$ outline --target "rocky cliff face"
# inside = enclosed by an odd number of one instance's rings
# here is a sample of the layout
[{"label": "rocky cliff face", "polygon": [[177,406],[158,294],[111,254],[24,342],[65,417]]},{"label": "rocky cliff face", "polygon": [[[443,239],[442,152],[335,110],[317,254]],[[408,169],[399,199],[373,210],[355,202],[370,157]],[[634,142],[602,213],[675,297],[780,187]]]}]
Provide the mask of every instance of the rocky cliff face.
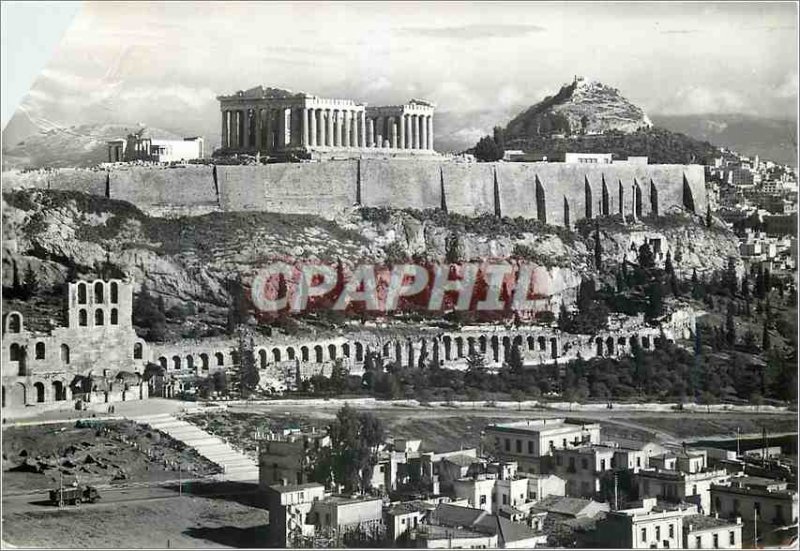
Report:
[{"label": "rocky cliff face", "polygon": [[555,96],[546,98],[518,115],[510,121],[506,129],[506,139],[523,138],[542,135],[563,134],[567,135],[588,134],[600,134],[613,130],[629,133],[645,128],[652,128],[652,123],[643,110],[623,97],[618,90],[599,82],[582,79],[578,79],[571,84],[563,86]]},{"label": "rocky cliff face", "polygon": [[[593,277],[593,225],[585,232],[572,232],[524,221],[486,217],[473,219],[440,213],[385,210],[379,220],[355,210],[332,222],[312,216],[265,213],[217,213],[173,219],[151,218],[128,203],[72,192],[25,190],[3,194],[3,286],[11,287],[15,266],[18,275],[31,265],[45,288],[63,284],[71,265],[77,266],[80,277],[97,277],[105,261],[134,278],[137,290],[144,286],[152,293],[163,297],[167,307],[177,304],[193,303],[202,320],[223,323],[230,298],[226,289],[227,280],[249,279],[262,266],[277,259],[293,262],[342,262],[346,269],[360,263],[384,264],[414,257],[444,263],[450,238],[457,234],[463,261],[517,258],[540,265],[540,294],[572,298],[582,277]],[[604,261],[612,266],[626,257],[645,239],[660,239],[662,255],[681,248],[681,261],[674,262],[678,271],[685,274],[723,268],[729,255],[738,257],[735,237],[722,227],[710,230],[689,216],[656,221],[659,227],[603,221],[601,232]],[[54,300],[53,313],[61,308],[60,298]]]}]

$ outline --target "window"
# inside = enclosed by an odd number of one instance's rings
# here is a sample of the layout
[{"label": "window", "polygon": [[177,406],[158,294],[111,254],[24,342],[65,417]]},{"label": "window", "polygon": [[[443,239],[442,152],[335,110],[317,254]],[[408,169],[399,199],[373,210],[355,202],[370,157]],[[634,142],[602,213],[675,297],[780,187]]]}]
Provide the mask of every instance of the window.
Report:
[{"label": "window", "polygon": [[479,501],[480,505],[485,505],[487,500],[486,495],[480,495]]},{"label": "window", "polygon": [[110,324],[113,325],[117,325],[118,323],[118,311],[116,308],[112,308],[110,314]]},{"label": "window", "polygon": [[215,354],[217,365],[218,366],[223,366],[224,364],[224,358],[223,353],[219,352]]},{"label": "window", "polygon": [[112,282],[110,286],[110,294],[111,302],[115,304],[118,303],[118,286],[117,282]]},{"label": "window", "polygon": [[734,546],[735,544],[735,532],[733,531],[729,531],[729,545]]},{"label": "window", "polygon": [[45,358],[45,344],[41,342],[37,342],[35,346],[35,359],[40,360],[46,359]]},{"label": "window", "polygon": [[552,440],[549,441],[549,446],[548,446],[551,451],[554,447],[554,441]]},{"label": "window", "polygon": [[575,459],[574,457],[570,457],[569,460],[569,470],[573,471],[574,473],[575,467]]},{"label": "window", "polygon": [[563,439],[562,442],[562,446],[563,448],[567,448],[567,439]]},{"label": "window", "polygon": [[81,283],[79,284],[78,285],[78,303],[81,304],[86,304],[87,302],[87,294],[86,285],[85,283]]},{"label": "window", "polygon": [[61,361],[66,364],[70,364],[70,350],[68,345],[64,344],[63,343],[60,347],[60,353]]},{"label": "window", "polygon": [[719,535],[717,534],[713,534],[713,548],[717,549],[718,547],[719,549]]},{"label": "window", "polygon": [[517,439],[516,442],[516,453],[521,453],[522,451],[522,444],[521,440]]},{"label": "window", "polygon": [[601,459],[600,462],[600,469],[601,471],[605,471],[606,465],[606,461],[605,459]]},{"label": "window", "polygon": [[655,539],[658,541],[660,541],[661,537],[661,528],[660,526],[656,526],[655,531]]},{"label": "window", "polygon": [[641,540],[642,542],[646,542],[647,538],[647,532],[646,528],[641,528]]},{"label": "window", "polygon": [[502,496],[502,503],[503,505],[507,505],[508,503],[508,496],[504,494]]},{"label": "window", "polygon": [[581,461],[581,468],[584,470],[588,470],[589,466],[588,459],[584,458],[582,458]]},{"label": "window", "polygon": [[533,455],[534,454],[534,450],[533,441],[528,441],[527,446],[529,455]]},{"label": "window", "polygon": [[506,452],[510,452],[511,447],[510,446],[510,439],[506,438],[504,444],[505,442],[505,450]]},{"label": "window", "polygon": [[95,312],[95,324],[96,326],[100,326],[104,325],[104,313],[102,309],[98,308]]},{"label": "window", "polygon": [[404,518],[401,519],[401,524],[404,525],[406,525],[406,519]]},{"label": "window", "polygon": [[133,355],[134,359],[142,359],[143,353],[143,348],[141,343],[136,343],[134,344]]},{"label": "window", "polygon": [[79,325],[85,328],[88,324],[88,319],[87,312],[84,308],[79,311]]},{"label": "window", "polygon": [[10,347],[10,361],[20,361],[22,358],[22,350],[19,344],[13,343]]},{"label": "window", "polygon": [[702,537],[700,536],[696,536],[695,539],[695,548],[700,549],[702,548]]},{"label": "window", "polygon": [[94,284],[94,303],[104,303],[104,287],[102,282],[99,281]]},{"label": "window", "polygon": [[637,457],[636,460],[636,467],[641,467],[641,457]]},{"label": "window", "polygon": [[698,491],[697,490],[697,486],[695,483],[692,487],[692,495],[697,495]]},{"label": "window", "polygon": [[381,473],[385,473],[385,465],[381,465],[379,468],[379,472]]},{"label": "window", "polygon": [[669,538],[674,538],[674,525],[672,524],[671,523],[668,527]]}]

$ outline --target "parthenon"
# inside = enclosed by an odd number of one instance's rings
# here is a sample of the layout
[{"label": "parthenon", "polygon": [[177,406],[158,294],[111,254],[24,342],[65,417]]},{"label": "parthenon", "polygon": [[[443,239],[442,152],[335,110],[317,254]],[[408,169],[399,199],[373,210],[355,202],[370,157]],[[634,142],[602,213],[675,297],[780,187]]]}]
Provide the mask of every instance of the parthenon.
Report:
[{"label": "parthenon", "polygon": [[293,93],[283,90],[259,86],[227,96],[218,96],[221,108],[221,151],[228,153],[250,153],[279,154],[283,152],[362,154],[368,151],[408,155],[434,154],[433,114],[434,105],[426,101],[415,99],[401,105],[372,107],[350,100],[322,98],[305,93]]}]

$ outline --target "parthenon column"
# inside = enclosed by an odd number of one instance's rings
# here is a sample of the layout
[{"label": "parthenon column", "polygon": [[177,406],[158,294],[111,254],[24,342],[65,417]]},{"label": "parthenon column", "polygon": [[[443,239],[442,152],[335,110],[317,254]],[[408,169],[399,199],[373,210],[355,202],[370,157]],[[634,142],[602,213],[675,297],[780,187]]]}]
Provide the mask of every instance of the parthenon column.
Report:
[{"label": "parthenon column", "polygon": [[326,146],[334,146],[335,134],[334,128],[335,120],[335,111],[331,109],[326,109],[328,120],[327,119],[326,140]]},{"label": "parthenon column", "polygon": [[309,145],[309,112],[308,108],[304,107],[301,110],[301,123],[302,129],[301,134],[302,140],[301,145],[305,147]]},{"label": "parthenon column", "polygon": [[366,137],[367,133],[366,122],[366,116],[365,111],[360,111],[359,136],[359,147],[367,147],[367,141]]},{"label": "parthenon column", "polygon": [[367,136],[366,147],[374,147],[374,123],[372,117],[366,120],[367,125],[366,136]]},{"label": "parthenon column", "polygon": [[418,149],[420,141],[419,131],[418,116],[416,115],[411,115],[412,133],[413,138],[412,141],[412,149]]},{"label": "parthenon column", "polygon": [[224,149],[228,147],[228,120],[227,122],[228,115],[228,111],[222,109],[221,114],[222,123],[221,128],[221,143],[220,147]]},{"label": "parthenon column", "polygon": [[250,139],[250,110],[251,109],[247,108],[242,111],[243,115],[244,124],[243,129],[243,133],[242,148],[247,149],[251,146]]},{"label": "parthenon column", "polygon": [[395,150],[398,146],[398,134],[397,121],[395,117],[389,118],[390,124],[390,147]]},{"label": "parthenon column", "polygon": [[317,146],[326,146],[326,130],[325,109],[317,109],[316,112],[317,116],[317,120],[319,135],[317,143]]},{"label": "parthenon column", "polygon": [[411,115],[404,115],[405,137],[406,135],[405,145],[405,149],[410,149],[413,147],[412,143],[413,137],[411,125]]},{"label": "parthenon column", "polygon": [[261,108],[257,106],[254,110],[255,134],[255,147],[257,151],[261,151],[263,147],[262,140],[262,131]]},{"label": "parthenon column", "polygon": [[428,146],[429,151],[434,149],[434,143],[433,120],[433,115],[429,115],[427,118],[427,124]]},{"label": "parthenon column", "polygon": [[425,115],[420,115],[418,120],[420,127],[420,138],[419,149],[422,150],[427,149],[427,140],[425,119]]},{"label": "parthenon column", "polygon": [[405,115],[401,114],[398,121],[399,123],[399,143],[398,147],[401,149],[405,149],[405,138],[406,134],[405,129]]},{"label": "parthenon column", "polygon": [[350,114],[351,139],[350,143],[350,147],[356,148],[359,147],[358,138],[358,121],[359,123],[358,114],[356,111],[351,111]]},{"label": "parthenon column", "polygon": [[285,138],[286,134],[286,113],[285,108],[280,108],[277,112],[277,139],[275,145],[275,149],[281,150],[285,148],[286,142]]},{"label": "parthenon column", "polygon": [[273,115],[273,110],[270,108],[265,109],[266,140],[264,146],[267,151],[271,151],[274,147],[274,138]]},{"label": "parthenon column", "polygon": [[317,146],[317,115],[315,109],[308,109],[309,127],[309,145],[313,147]]},{"label": "parthenon column", "polygon": [[343,112],[344,116],[343,119],[344,131],[343,142],[342,146],[347,148],[351,147],[351,112],[348,110],[344,110]]}]

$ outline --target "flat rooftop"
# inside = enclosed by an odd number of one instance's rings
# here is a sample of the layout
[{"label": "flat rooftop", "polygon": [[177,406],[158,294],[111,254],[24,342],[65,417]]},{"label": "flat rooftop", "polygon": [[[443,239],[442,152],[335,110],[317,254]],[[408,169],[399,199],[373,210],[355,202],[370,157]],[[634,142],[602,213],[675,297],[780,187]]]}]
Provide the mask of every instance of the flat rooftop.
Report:
[{"label": "flat rooftop", "polygon": [[281,494],[304,490],[306,489],[319,488],[324,489],[324,485],[317,483],[307,483],[303,484],[281,485],[274,485],[270,486],[271,489]]},{"label": "flat rooftop", "polygon": [[551,434],[578,431],[584,429],[600,429],[599,423],[592,423],[577,419],[553,418],[555,419],[539,419],[495,424],[487,426],[487,430],[520,434]]},{"label": "flat rooftop", "polygon": [[684,516],[684,526],[686,530],[690,530],[691,532],[700,531],[713,528],[718,528],[728,526],[735,526],[737,523],[728,519],[722,519],[710,516],[699,514]]}]

